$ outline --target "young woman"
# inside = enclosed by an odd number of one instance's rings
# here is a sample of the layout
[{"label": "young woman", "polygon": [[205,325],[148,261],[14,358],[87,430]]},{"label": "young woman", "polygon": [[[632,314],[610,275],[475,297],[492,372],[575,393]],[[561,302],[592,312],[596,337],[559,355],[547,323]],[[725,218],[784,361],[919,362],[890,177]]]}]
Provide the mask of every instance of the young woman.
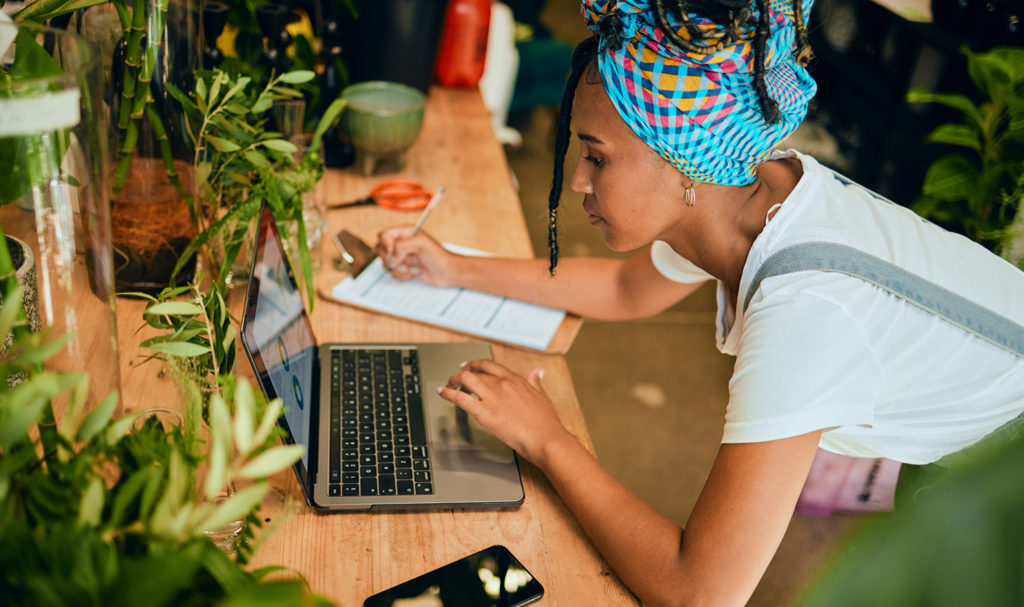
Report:
[{"label": "young woman", "polygon": [[[839,453],[925,464],[970,445],[1024,411],[1024,353],[1015,353],[859,278],[834,272],[800,271],[772,276],[752,287],[754,275],[769,256],[794,244],[817,241],[852,247],[922,277],[987,308],[1019,331],[1024,320],[1024,274],[978,245],[943,230],[833,173],[806,155],[772,150],[803,118],[815,84],[794,57],[803,52],[803,23],[810,6],[726,0],[699,3],[703,15],[687,5],[665,8],[660,0],[583,1],[584,16],[598,35],[579,46],[567,90],[552,190],[550,260],[487,259],[449,254],[427,235],[408,236],[408,228],[394,228],[381,233],[379,249],[395,277],[476,289],[566,309],[585,317],[610,320],[656,315],[712,278],[718,282],[717,347],[736,357],[721,449],[685,529],[650,508],[616,481],[561,425],[535,371],[525,378],[492,361],[468,361],[439,392],[544,471],[589,536],[625,584],[647,605],[738,605],[747,601],[782,539],[818,445]],[[641,250],[630,259],[558,258],[554,225],[570,109],[583,154],[570,180],[590,221],[613,251]]]}]

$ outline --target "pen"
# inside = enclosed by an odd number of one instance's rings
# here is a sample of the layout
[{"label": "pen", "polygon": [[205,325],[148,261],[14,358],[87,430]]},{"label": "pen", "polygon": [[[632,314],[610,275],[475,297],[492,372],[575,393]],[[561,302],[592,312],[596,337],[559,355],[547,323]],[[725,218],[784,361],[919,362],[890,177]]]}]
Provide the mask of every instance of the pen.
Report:
[{"label": "pen", "polygon": [[429,216],[440,200],[445,192],[445,187],[441,186],[437,190],[426,207],[422,212],[414,226],[411,232],[407,237],[411,237],[416,235],[424,225]]}]

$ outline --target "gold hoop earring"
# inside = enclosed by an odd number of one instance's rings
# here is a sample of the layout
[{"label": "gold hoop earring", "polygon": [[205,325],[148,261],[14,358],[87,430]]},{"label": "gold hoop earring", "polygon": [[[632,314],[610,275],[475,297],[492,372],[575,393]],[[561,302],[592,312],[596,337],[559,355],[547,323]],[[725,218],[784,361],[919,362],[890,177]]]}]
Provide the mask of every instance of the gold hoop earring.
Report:
[{"label": "gold hoop earring", "polygon": [[694,206],[696,202],[696,196],[694,186],[694,182],[691,182],[688,188],[685,189],[684,194],[684,200],[686,205],[690,207]]}]

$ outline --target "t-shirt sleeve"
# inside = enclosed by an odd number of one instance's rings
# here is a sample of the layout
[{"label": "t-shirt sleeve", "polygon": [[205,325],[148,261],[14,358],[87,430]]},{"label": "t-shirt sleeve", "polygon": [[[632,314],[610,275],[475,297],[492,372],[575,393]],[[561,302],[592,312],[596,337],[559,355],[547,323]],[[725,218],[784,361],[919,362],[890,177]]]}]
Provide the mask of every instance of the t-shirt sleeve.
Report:
[{"label": "t-shirt sleeve", "polygon": [[653,265],[661,274],[670,280],[681,283],[691,283],[704,282],[714,277],[674,251],[669,244],[663,241],[655,241],[651,247],[651,257]]},{"label": "t-shirt sleeve", "polygon": [[816,430],[825,430],[843,426],[871,426],[884,379],[880,364],[868,344],[858,323],[837,304],[813,295],[791,293],[784,296],[764,299],[752,304],[744,318],[743,332],[732,377],[723,438],[724,443],[762,442],[795,436]]}]

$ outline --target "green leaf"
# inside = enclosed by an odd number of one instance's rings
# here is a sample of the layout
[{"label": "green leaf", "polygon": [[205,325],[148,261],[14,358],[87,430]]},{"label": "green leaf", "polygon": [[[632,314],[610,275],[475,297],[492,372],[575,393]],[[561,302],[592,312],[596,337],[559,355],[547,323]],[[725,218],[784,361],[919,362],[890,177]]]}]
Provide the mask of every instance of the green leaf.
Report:
[{"label": "green leaf", "polygon": [[[237,94],[245,89],[251,81],[251,77],[240,77],[236,83],[231,87],[225,96],[225,100],[230,100]],[[248,109],[245,108],[247,113]]]},{"label": "green leaf", "polygon": [[275,473],[295,463],[301,456],[305,450],[305,445],[287,445],[273,448],[260,454],[247,463],[238,473],[242,478],[262,478]]},{"label": "green leaf", "polygon": [[63,69],[45,49],[37,43],[32,32],[23,29],[18,31],[15,44],[15,55],[18,59],[10,66],[8,74],[15,79],[32,79],[51,76],[59,76],[64,74]]},{"label": "green leaf", "polygon": [[107,444],[115,444],[125,436],[141,412],[137,412],[123,417],[116,420],[108,426],[104,438]]},{"label": "green leaf", "polygon": [[958,94],[938,93],[930,91],[924,88],[917,87],[910,90],[907,94],[907,101],[913,103],[938,103],[959,110],[976,121],[979,112],[977,107],[966,95]]},{"label": "green leaf", "polygon": [[115,390],[107,398],[93,409],[85,418],[78,430],[77,436],[77,440],[82,441],[89,441],[108,425],[116,407],[118,400],[118,394]]},{"label": "green leaf", "polygon": [[210,445],[207,472],[203,487],[206,497],[211,500],[217,497],[227,482],[227,463],[229,447],[219,442],[214,442]]},{"label": "green leaf", "polygon": [[229,140],[207,134],[203,137],[207,141],[219,152],[226,153],[237,151],[241,149],[239,145]]},{"label": "green leaf", "polygon": [[[7,336],[12,329],[22,308],[16,305],[5,305],[0,307],[0,336]],[[22,301],[24,292],[22,287],[18,286],[7,296],[9,301]]]},{"label": "green leaf", "polygon": [[311,81],[316,76],[315,72],[307,70],[294,70],[296,71],[285,72],[278,77],[280,81],[290,84],[299,84]]},{"label": "green leaf", "polygon": [[328,107],[324,112],[316,127],[310,146],[310,150],[319,150],[322,137],[339,118],[347,103],[345,99],[338,97]]},{"label": "green leaf", "polygon": [[115,528],[124,524],[129,508],[140,494],[147,481],[149,474],[147,470],[143,469],[134,472],[127,480],[123,479],[114,486],[114,498],[111,507],[111,512],[108,524]]},{"label": "green leaf", "polygon": [[269,485],[265,483],[256,483],[244,489],[223,502],[203,521],[199,525],[200,531],[213,531],[233,521],[241,519],[248,513],[256,509],[269,489]]},{"label": "green leaf", "polygon": [[158,342],[154,342],[150,339],[140,344],[150,349],[173,356],[185,358],[200,356],[209,353],[209,348],[189,342],[170,342],[166,341]]},{"label": "green leaf", "polygon": [[976,129],[969,126],[956,124],[943,124],[936,128],[928,137],[929,142],[943,143],[965,147],[978,151],[982,149],[980,135]]},{"label": "green leaf", "polygon": [[103,3],[108,0],[37,0],[30,3],[14,15],[13,19],[17,22],[41,24],[51,18]]},{"label": "green leaf", "polygon": [[947,155],[938,159],[931,165],[926,173],[923,189],[924,194],[945,201],[952,201],[965,200],[971,196],[978,184],[978,173],[976,168],[964,157],[957,155]]},{"label": "green leaf", "polygon": [[253,440],[254,444],[261,445],[266,441],[280,416],[283,408],[283,400],[280,398],[274,398],[268,405],[264,412],[263,417],[254,435]]},{"label": "green leaf", "polygon": [[218,101],[218,97],[222,83],[226,79],[226,75],[218,71],[215,75],[211,87],[207,96],[207,104],[210,106],[216,106]]},{"label": "green leaf", "polygon": [[261,94],[253,105],[251,111],[256,114],[262,114],[272,107],[273,100],[269,94]]},{"label": "green leaf", "polygon": [[272,165],[270,161],[262,154],[258,151],[254,150],[248,150],[243,152],[243,156],[257,169],[269,169]]},{"label": "green leaf", "polygon": [[36,399],[15,410],[14,414],[0,421],[0,449],[6,451],[19,442],[28,440],[28,429],[37,424],[42,417],[44,411],[49,404],[48,400],[42,399]]},{"label": "green leaf", "polygon": [[194,303],[185,301],[165,301],[147,307],[144,311],[144,315],[157,315],[192,316],[202,314],[203,311],[201,307]]},{"label": "green leaf", "polygon": [[295,153],[298,149],[296,145],[288,141],[281,139],[267,139],[259,143],[269,149],[290,155]]},{"label": "green leaf", "polygon": [[253,447],[255,405],[252,389],[248,382],[242,381],[237,386],[234,399],[235,405],[234,428],[235,442],[240,454],[247,455]]},{"label": "green leaf", "polygon": [[82,498],[79,511],[78,522],[78,527],[97,527],[100,523],[104,502],[106,492],[103,480],[94,476]]},{"label": "green leaf", "polygon": [[163,83],[170,95],[182,105],[182,107],[188,110],[193,110],[198,111],[198,108],[193,100],[189,98],[187,94],[182,91],[172,83],[168,81]]}]

